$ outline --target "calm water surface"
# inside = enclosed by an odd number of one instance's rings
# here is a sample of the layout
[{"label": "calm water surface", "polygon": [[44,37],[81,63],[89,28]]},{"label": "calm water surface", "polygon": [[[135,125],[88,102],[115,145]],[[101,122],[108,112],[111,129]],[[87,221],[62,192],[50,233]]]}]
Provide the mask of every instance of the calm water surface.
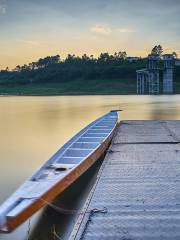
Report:
[{"label": "calm water surface", "polygon": [[[131,96],[80,96],[40,97],[0,97],[0,130],[1,134],[0,141],[0,204],[28,177],[64,143],[73,135],[93,120],[112,109],[120,108],[124,110],[121,115],[121,119],[142,119],[146,120],[151,119],[180,119],[180,95],[154,96]],[[57,214],[47,209],[47,211],[36,214],[31,221],[31,230],[32,234],[31,238],[27,236],[28,222],[19,227],[13,234],[5,235],[0,233],[0,240],[8,240],[41,239],[45,240],[47,235],[51,234],[51,228],[53,224],[59,224],[58,232],[63,238],[67,238],[67,234],[64,233],[67,226],[72,218]],[[60,200],[60,204],[68,205],[77,207],[82,202],[88,191],[96,169],[93,169],[82,183],[77,183],[71,191],[64,194]],[[47,239],[57,239],[49,235],[48,235]],[[43,226],[46,226],[46,232]]]}]

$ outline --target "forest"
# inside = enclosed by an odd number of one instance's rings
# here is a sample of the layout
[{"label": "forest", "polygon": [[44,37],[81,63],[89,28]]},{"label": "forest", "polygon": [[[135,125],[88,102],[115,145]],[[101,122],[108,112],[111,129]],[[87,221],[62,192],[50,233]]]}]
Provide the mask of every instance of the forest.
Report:
[{"label": "forest", "polygon": [[[93,55],[89,56],[85,54],[81,56],[81,57],[69,54],[64,60],[58,55],[41,58],[35,62],[30,63],[22,66],[18,65],[15,69],[9,70],[8,68],[0,71],[0,93],[3,94],[35,94],[41,95],[52,94],[116,94],[129,94],[136,93],[136,70],[146,66],[147,58],[141,58],[131,61],[127,56],[125,51],[120,52],[116,52],[112,55],[108,53],[101,53],[96,59]],[[176,67],[175,82],[177,82],[177,87],[179,90],[180,68]],[[152,49],[152,53],[162,54],[162,50],[156,46]]]}]

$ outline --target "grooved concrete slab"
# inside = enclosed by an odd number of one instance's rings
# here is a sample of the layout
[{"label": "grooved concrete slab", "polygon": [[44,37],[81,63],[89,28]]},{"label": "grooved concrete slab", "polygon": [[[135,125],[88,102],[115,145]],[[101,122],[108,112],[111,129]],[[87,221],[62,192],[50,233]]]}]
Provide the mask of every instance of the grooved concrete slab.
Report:
[{"label": "grooved concrete slab", "polygon": [[106,156],[99,175],[98,180],[88,199],[84,208],[87,212],[79,217],[71,237],[73,239],[83,239],[92,240],[96,239],[141,240],[170,240],[180,239],[180,139],[180,121],[122,121],[112,144]]}]

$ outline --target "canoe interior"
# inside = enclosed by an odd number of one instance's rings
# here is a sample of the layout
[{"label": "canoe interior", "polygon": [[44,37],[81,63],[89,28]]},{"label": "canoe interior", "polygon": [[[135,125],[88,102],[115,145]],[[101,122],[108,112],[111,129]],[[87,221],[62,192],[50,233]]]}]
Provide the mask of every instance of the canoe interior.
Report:
[{"label": "canoe interior", "polygon": [[[32,180],[36,181],[41,180],[46,178],[45,175],[48,177],[50,174],[50,172],[58,175],[59,173],[60,172],[57,173],[55,168],[54,171],[51,167],[51,172],[48,168],[48,166],[53,165],[57,163],[64,164],[77,164],[84,160],[87,156],[95,150],[109,135],[117,122],[117,117],[118,117],[116,112],[109,112],[111,113],[107,114],[89,125],[82,130],[69,141],[53,156],[46,163],[31,179]],[[46,173],[44,171],[45,169]],[[44,178],[43,176],[44,173]]]}]

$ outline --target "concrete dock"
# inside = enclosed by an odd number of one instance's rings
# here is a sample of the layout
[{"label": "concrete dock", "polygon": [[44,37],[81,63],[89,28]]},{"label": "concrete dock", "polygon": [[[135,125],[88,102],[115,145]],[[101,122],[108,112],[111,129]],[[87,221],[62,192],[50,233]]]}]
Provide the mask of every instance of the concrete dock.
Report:
[{"label": "concrete dock", "polygon": [[96,239],[139,240],[171,240],[180,239],[180,121],[122,121],[107,153],[97,178],[97,180],[76,223],[70,239],[83,239],[92,240]]}]

